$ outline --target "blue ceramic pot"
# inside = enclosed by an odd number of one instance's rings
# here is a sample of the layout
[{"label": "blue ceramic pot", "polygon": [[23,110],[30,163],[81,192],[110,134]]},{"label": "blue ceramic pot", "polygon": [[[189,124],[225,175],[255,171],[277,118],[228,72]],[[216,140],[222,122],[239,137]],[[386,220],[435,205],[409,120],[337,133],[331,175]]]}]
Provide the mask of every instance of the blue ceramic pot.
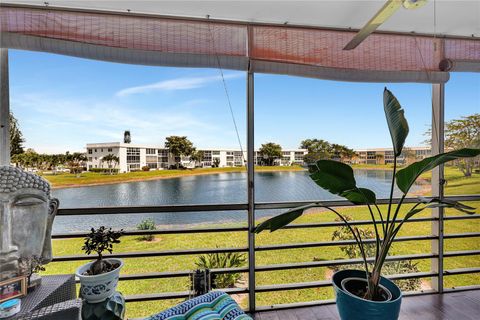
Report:
[{"label": "blue ceramic pot", "polygon": [[336,302],[339,313],[342,320],[394,320],[398,319],[401,305],[402,294],[399,288],[391,281],[385,278],[381,277],[380,284],[390,291],[392,298],[388,301],[369,301],[356,296],[342,289],[341,282],[347,278],[360,278],[365,279],[366,275],[364,271],[354,270],[342,270],[334,274],[332,279],[336,297]]}]

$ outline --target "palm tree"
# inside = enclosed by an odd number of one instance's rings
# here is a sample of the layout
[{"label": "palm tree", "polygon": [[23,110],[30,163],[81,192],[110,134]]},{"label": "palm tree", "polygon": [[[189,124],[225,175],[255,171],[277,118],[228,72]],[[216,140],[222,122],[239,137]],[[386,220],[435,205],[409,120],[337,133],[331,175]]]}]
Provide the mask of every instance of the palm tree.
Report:
[{"label": "palm tree", "polygon": [[198,162],[200,165],[204,157],[204,152],[202,151],[196,150],[194,151],[193,151],[190,157],[191,160],[194,161],[194,167],[196,167]]},{"label": "palm tree", "polygon": [[80,178],[80,173],[82,172],[82,168],[83,166],[85,161],[87,161],[87,157],[82,153],[74,152],[76,153],[71,154],[67,151],[66,156],[65,154],[66,161],[70,169],[71,173],[76,173],[78,179],[79,176]]},{"label": "palm tree", "polygon": [[108,166],[110,174],[112,174],[113,170],[119,162],[119,157],[112,154],[108,154],[101,159],[102,162],[106,162]]}]

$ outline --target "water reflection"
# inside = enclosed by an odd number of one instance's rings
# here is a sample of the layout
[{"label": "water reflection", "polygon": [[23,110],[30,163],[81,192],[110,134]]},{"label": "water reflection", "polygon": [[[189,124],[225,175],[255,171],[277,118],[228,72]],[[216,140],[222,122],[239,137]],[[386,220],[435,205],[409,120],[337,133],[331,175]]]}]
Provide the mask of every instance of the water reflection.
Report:
[{"label": "water reflection", "polygon": [[[113,206],[192,204],[245,203],[247,199],[247,178],[246,173],[221,173],[223,174],[205,175],[98,186],[60,189],[53,190],[53,195],[61,200],[61,208],[71,208]],[[142,220],[146,218],[153,218],[157,224],[167,227],[182,227],[193,225],[209,223],[246,222],[246,212],[238,211],[223,211],[221,212],[206,212],[114,215],[71,217],[57,217],[54,226],[55,232],[88,230],[92,226],[106,225],[118,228],[134,228]],[[307,172],[262,172],[255,175],[256,191],[256,201],[263,202],[298,201],[340,199],[317,187],[309,177]],[[358,185],[372,189],[380,199],[388,196],[392,172],[381,170],[355,170],[355,174]],[[396,189],[396,196],[401,195]],[[265,213],[259,212],[258,217]]]}]

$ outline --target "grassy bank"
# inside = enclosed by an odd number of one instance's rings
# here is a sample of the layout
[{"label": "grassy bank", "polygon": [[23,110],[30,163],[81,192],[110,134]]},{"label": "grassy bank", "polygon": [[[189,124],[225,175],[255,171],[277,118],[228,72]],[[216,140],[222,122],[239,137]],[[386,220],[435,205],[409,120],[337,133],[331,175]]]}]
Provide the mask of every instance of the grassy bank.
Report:
[{"label": "grassy bank", "polygon": [[[47,179],[55,189],[56,188],[75,187],[130,182],[150,180],[181,177],[199,175],[225,173],[242,172],[246,171],[245,167],[228,167],[226,168],[202,168],[179,170],[162,170],[142,171],[114,174],[112,175],[100,173],[87,172],[83,173],[78,176],[74,174],[58,174],[54,175],[50,174],[44,174],[43,177]],[[305,170],[300,166],[257,166],[254,170],[261,172],[288,171],[298,171]]]},{"label": "grassy bank", "polygon": [[[152,242],[141,241],[135,237],[124,237],[115,252],[161,251],[200,248],[231,247],[247,247],[247,234],[243,232],[226,232],[224,233],[172,235],[160,235]],[[315,259],[330,260],[345,258],[345,254],[337,246],[268,251],[257,251],[257,265],[309,262]],[[195,269],[195,262],[198,257],[194,255],[178,256],[173,256],[126,259],[122,274],[191,270]],[[262,233],[255,238],[257,246],[292,243],[331,241],[332,235],[336,228],[282,229],[274,233]],[[293,270],[261,272],[256,273],[258,286],[323,280],[328,279],[330,272],[329,268],[308,268]],[[118,289],[126,295],[184,291],[188,290],[190,281],[186,278],[122,281]],[[333,291],[329,287],[312,289],[281,291],[257,294],[256,299],[259,306],[266,305],[334,298]],[[448,184],[446,188],[446,194],[480,194],[480,174],[469,178],[462,177],[452,168],[448,168],[447,173]],[[129,317],[137,317],[149,315],[160,311],[179,302],[177,300],[128,303],[127,312]],[[430,253],[431,249],[431,240],[421,241],[397,242],[390,253],[396,255]],[[54,256],[81,254],[82,239],[53,240]],[[480,220],[454,221],[446,222],[444,231],[448,234],[470,232],[477,232],[480,228]],[[478,238],[446,239],[445,251],[472,250],[480,250]],[[480,266],[480,256],[445,258],[445,270]],[[480,274],[445,276],[445,287],[480,284]],[[431,235],[431,226],[429,222],[406,224],[399,236]],[[50,263],[47,267],[46,274],[71,273],[86,261]],[[330,213],[313,210],[294,223],[309,223],[333,221],[335,217]],[[350,207],[339,210],[357,220],[368,220],[369,216],[365,207]],[[420,271],[430,271],[430,259],[417,260]],[[455,211],[447,210],[447,215],[458,215]],[[424,285],[428,287],[430,278],[424,278]],[[245,307],[247,302],[240,297],[239,301]],[[470,204],[480,209],[480,202]],[[430,212],[424,212],[422,216],[429,216]],[[104,222],[108,224],[107,217]]]}]

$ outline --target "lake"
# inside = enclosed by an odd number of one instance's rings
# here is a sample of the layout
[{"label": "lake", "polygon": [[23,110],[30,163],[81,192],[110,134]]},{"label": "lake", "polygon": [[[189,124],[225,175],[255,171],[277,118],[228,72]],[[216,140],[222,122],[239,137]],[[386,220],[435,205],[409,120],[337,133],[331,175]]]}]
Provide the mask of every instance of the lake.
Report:
[{"label": "lake", "polygon": [[[114,206],[129,206],[183,204],[247,203],[246,173],[220,173],[222,174],[201,175],[176,178],[74,188],[54,189],[53,196],[59,199],[61,208],[72,208]],[[208,223],[222,223],[241,222],[246,224],[247,215],[245,211],[220,211],[215,212],[167,213],[104,215],[74,216],[57,216],[54,225],[54,232],[83,231],[102,225],[118,228],[131,229],[144,219],[151,218],[163,228],[185,227]],[[255,174],[256,194],[256,202],[268,202],[322,200],[329,200],[340,199],[317,186],[309,177],[307,172],[301,171],[297,172],[259,172]],[[378,198],[388,197],[392,172],[383,170],[355,170],[357,185],[371,189],[376,193]],[[280,211],[268,210],[270,211],[257,211],[256,218],[274,215]],[[418,190],[419,186],[413,186],[412,191]],[[396,190],[396,196],[401,194]]]}]

